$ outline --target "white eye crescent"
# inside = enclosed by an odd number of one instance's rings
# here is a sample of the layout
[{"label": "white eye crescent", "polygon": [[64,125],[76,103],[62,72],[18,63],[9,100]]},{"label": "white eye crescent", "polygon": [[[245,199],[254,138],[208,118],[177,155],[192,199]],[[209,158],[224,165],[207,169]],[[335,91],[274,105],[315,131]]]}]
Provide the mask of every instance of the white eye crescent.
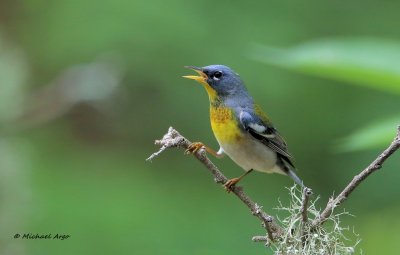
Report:
[{"label": "white eye crescent", "polygon": [[222,77],[222,72],[220,71],[216,71],[213,75],[213,80],[217,81],[221,79],[220,78]]}]

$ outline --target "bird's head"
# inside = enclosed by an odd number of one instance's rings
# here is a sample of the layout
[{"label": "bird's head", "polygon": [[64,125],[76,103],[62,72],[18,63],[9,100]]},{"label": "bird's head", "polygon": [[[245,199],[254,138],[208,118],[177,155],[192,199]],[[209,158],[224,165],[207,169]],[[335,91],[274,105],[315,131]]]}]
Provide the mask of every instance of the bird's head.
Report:
[{"label": "bird's head", "polygon": [[219,98],[228,98],[232,96],[238,95],[246,92],[243,82],[240,78],[238,74],[228,67],[223,65],[211,65],[203,67],[184,66],[197,72],[199,76],[192,75],[188,76],[182,76],[185,78],[192,79],[197,81],[204,86],[208,94],[211,101],[213,101]]}]

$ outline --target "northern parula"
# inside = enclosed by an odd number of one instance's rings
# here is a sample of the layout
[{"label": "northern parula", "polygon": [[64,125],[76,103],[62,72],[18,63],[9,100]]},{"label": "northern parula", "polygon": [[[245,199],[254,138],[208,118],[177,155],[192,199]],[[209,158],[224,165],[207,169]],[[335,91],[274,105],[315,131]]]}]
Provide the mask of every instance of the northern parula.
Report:
[{"label": "northern parula", "polygon": [[185,66],[197,72],[200,76],[182,76],[185,78],[192,79],[202,84],[208,93],[210,104],[210,117],[212,130],[220,146],[218,152],[210,148],[199,142],[192,143],[187,150],[187,153],[194,153],[203,147],[209,153],[217,157],[222,157],[225,152],[232,160],[246,171],[244,174],[237,178],[231,179],[224,185],[228,192],[232,190],[233,186],[249,173],[254,170],[269,173],[278,173],[288,175],[299,185],[303,187],[303,183],[298,176],[294,173],[295,168],[292,162],[292,157],[289,153],[285,141],[275,128],[267,116],[255,102],[248,92],[243,82],[237,73],[228,67],[223,65],[212,65],[203,67]]}]

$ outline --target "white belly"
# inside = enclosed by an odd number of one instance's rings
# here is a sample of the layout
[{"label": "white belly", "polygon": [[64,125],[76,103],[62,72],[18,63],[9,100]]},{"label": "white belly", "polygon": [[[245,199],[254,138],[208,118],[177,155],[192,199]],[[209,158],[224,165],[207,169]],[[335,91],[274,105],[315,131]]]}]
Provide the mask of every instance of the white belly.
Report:
[{"label": "white belly", "polygon": [[220,145],[227,155],[237,164],[247,171],[251,169],[263,172],[271,173],[274,172],[283,173],[276,165],[277,158],[276,153],[263,144],[252,137],[247,137],[247,139],[243,139],[240,143],[225,143]]}]

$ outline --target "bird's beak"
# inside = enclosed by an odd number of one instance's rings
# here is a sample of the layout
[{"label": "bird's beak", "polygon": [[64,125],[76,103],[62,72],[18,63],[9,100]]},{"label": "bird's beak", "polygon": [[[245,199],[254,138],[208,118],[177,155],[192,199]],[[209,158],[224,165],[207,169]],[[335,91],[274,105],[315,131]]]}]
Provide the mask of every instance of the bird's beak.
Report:
[{"label": "bird's beak", "polygon": [[204,83],[208,77],[207,76],[202,70],[200,67],[192,66],[185,66],[185,68],[191,69],[198,73],[200,75],[198,76],[192,75],[184,76],[181,77],[185,78],[192,79],[202,83]]}]

